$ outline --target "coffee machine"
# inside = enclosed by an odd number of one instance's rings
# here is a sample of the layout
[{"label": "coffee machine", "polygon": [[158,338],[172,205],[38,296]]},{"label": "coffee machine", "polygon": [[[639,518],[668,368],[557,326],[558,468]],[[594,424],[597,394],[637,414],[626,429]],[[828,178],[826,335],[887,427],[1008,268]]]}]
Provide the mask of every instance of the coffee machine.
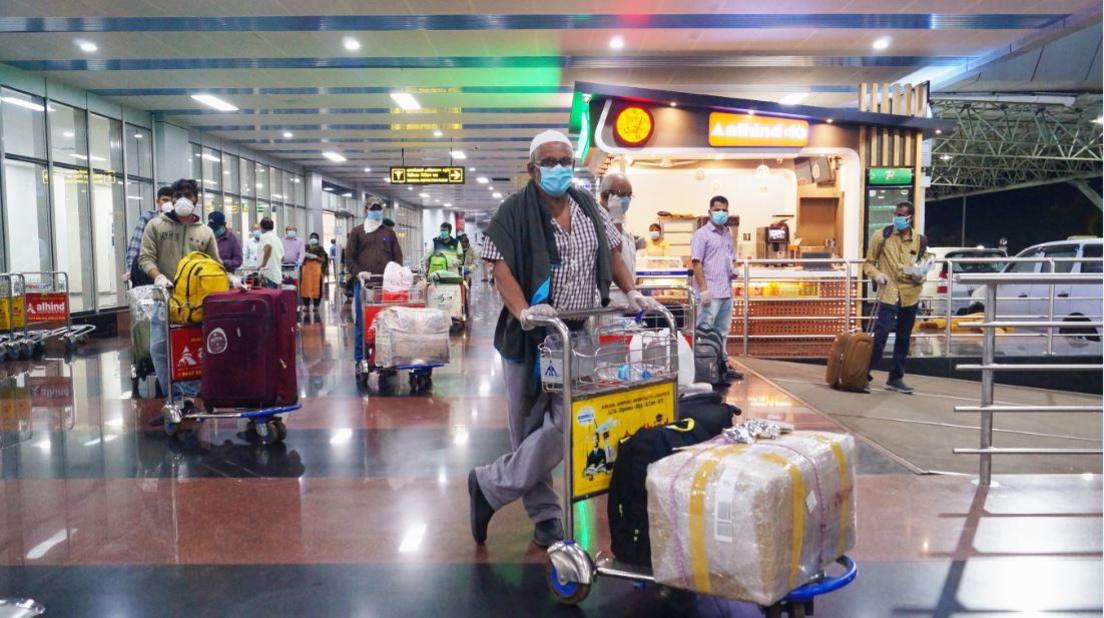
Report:
[{"label": "coffee machine", "polygon": [[789,227],[786,222],[791,216],[784,216],[767,226],[757,229],[757,259],[790,259],[789,246],[791,240]]}]

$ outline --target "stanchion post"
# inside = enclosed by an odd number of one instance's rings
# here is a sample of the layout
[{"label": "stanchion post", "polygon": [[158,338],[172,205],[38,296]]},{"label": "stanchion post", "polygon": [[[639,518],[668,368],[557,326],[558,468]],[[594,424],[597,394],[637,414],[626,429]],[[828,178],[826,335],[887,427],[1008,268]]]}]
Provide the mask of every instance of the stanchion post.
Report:
[{"label": "stanchion post", "polygon": [[[743,356],[748,358],[749,352],[749,335],[750,321],[749,317],[750,305],[750,282],[749,278],[750,272],[750,264],[746,256],[743,265],[743,283],[742,287],[743,291]],[[727,347],[727,333],[726,335],[726,349]]]},{"label": "stanchion post", "polygon": [[[985,411],[981,412],[980,425],[980,448],[984,450],[992,447],[993,413],[987,409],[994,403],[994,371],[990,368],[983,368],[981,379],[981,407]],[[995,327],[983,327],[982,356],[982,366],[988,367],[994,364],[995,354]],[[984,319],[986,323],[995,322],[998,284],[991,283],[986,286],[985,296]],[[991,471],[992,455],[988,453],[980,453],[979,482],[981,486],[989,486],[991,482]]]}]

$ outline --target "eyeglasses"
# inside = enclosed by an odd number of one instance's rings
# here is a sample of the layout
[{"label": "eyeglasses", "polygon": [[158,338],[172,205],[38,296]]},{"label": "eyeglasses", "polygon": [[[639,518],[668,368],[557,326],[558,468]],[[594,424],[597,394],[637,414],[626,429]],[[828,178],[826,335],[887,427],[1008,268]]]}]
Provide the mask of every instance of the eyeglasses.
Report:
[{"label": "eyeglasses", "polygon": [[574,158],[569,156],[558,159],[550,157],[542,159],[536,163],[538,166],[548,168],[554,167],[558,165],[565,167],[572,167],[574,162]]},{"label": "eyeglasses", "polygon": [[627,192],[622,192],[610,191],[608,195],[623,198],[630,198],[635,197],[631,191]]}]

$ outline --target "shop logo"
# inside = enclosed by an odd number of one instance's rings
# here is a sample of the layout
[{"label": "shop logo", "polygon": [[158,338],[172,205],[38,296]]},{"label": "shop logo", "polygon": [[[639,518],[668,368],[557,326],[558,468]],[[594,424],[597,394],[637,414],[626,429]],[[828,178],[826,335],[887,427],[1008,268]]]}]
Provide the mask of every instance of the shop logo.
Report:
[{"label": "shop logo", "polygon": [[209,354],[220,354],[226,351],[228,344],[227,336],[222,328],[216,328],[208,334],[206,342],[206,349]]},{"label": "shop logo", "polygon": [[654,121],[652,115],[644,108],[637,106],[631,106],[625,108],[618,113],[614,123],[615,135],[622,144],[634,146],[643,144],[652,135],[654,128]]},{"label": "shop logo", "polygon": [[808,144],[809,126],[807,121],[754,115],[714,112],[709,115],[709,146],[746,147],[803,147]]},{"label": "shop logo", "polygon": [[198,362],[192,353],[188,346],[183,347],[178,361],[178,365],[183,366],[197,366]]}]

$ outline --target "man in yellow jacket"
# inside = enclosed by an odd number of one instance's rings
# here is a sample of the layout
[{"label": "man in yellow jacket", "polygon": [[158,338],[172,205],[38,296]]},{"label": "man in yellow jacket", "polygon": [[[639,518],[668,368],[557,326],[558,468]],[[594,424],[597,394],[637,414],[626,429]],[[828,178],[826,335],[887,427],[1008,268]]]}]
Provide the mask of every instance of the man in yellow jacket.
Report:
[{"label": "man in yellow jacket", "polygon": [[881,359],[891,330],[896,332],[892,365],[886,385],[886,389],[910,395],[915,391],[903,382],[906,361],[924,278],[917,270],[918,263],[922,260],[926,251],[926,240],[913,229],[914,207],[911,202],[901,202],[895,209],[892,225],[875,233],[871,239],[863,271],[877,286],[879,303],[874,328],[874,342],[871,359],[871,368]]}]

